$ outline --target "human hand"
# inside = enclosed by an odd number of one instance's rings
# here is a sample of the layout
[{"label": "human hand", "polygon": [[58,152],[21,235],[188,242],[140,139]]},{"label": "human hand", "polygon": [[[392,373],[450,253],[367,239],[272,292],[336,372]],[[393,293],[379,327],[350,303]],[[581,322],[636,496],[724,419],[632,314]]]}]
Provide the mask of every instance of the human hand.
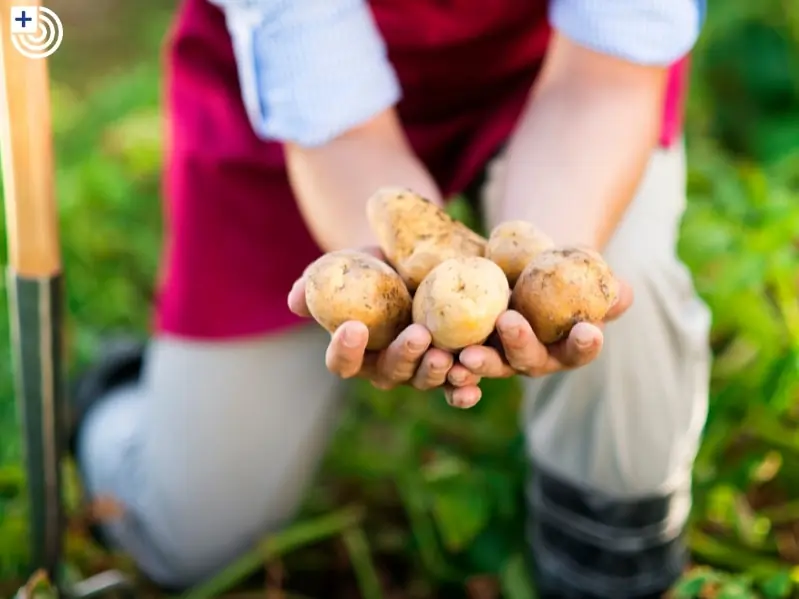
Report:
[{"label": "human hand", "polygon": [[607,314],[603,323],[593,323],[582,322],[575,325],[566,339],[548,346],[541,343],[536,337],[529,323],[519,312],[508,310],[498,318],[493,343],[465,348],[459,354],[458,361],[471,375],[483,378],[504,378],[520,374],[532,377],[539,377],[586,365],[599,356],[603,343],[603,324],[621,317],[633,302],[632,288],[620,280],[618,299]]},{"label": "human hand", "polygon": [[[362,322],[349,321],[342,324],[332,335],[326,353],[325,360],[328,370],[343,379],[358,377],[369,380],[376,388],[391,389],[401,385],[409,385],[420,390],[427,390],[443,387],[448,403],[460,407],[470,407],[479,401],[481,394],[478,384],[481,379],[456,362],[454,356],[449,352],[431,347],[432,337],[423,325],[413,324],[406,328],[387,349],[377,352],[365,350],[368,340],[368,329]],[[295,282],[288,296],[289,310],[302,317],[311,317],[305,299],[305,276]],[[364,251],[383,258],[378,250],[370,248]]]}]

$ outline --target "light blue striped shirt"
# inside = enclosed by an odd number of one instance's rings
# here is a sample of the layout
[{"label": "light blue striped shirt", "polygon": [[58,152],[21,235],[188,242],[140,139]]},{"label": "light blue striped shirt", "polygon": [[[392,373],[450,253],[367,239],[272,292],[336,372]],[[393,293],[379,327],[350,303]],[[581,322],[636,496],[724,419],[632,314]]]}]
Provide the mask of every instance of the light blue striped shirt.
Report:
[{"label": "light blue striped shirt", "polygon": [[[385,45],[373,19],[367,0],[207,0],[223,8],[237,61],[243,101],[254,130],[263,139],[291,142],[310,147],[323,144],[398,102],[401,96],[400,83],[387,57]],[[667,65],[689,52],[697,38],[704,20],[706,0],[550,0],[549,16],[552,26],[577,43],[593,50],[640,64]]]}]

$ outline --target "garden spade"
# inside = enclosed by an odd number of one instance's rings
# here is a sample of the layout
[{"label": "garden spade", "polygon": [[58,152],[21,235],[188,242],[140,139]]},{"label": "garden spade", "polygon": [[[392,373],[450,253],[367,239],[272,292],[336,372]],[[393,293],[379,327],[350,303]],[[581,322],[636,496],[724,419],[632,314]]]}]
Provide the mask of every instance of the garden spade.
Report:
[{"label": "garden spade", "polygon": [[[54,170],[47,61],[43,58],[32,58],[19,52],[12,39],[12,8],[24,4],[26,10],[38,11],[40,0],[0,0],[0,146],[9,260],[7,277],[16,389],[23,433],[31,539],[31,571],[43,571],[51,581],[60,582],[64,525],[61,491],[61,460],[65,443],[65,407],[62,373],[62,270],[54,182]],[[124,580],[115,572],[108,572],[59,590],[66,595],[91,595],[124,586]]]}]

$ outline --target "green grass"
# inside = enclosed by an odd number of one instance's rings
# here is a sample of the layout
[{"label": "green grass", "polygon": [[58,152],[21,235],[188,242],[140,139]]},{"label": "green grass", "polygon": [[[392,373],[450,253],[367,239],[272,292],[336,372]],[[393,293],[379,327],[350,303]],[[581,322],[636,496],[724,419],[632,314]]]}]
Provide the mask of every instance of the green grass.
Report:
[{"label": "green grass", "polygon": [[[711,21],[696,55],[695,81],[689,111],[690,199],[680,249],[714,315],[712,342],[715,354],[710,418],[694,474],[694,509],[689,540],[697,562],[713,566],[688,573],[675,597],[790,597],[799,579],[799,441],[799,304],[796,298],[799,275],[799,70],[792,66],[799,58],[799,11],[769,0],[756,5],[745,0],[710,1]],[[517,427],[518,387],[507,381],[485,383],[484,399],[474,411],[453,411],[439,395],[403,390],[383,394],[363,385],[353,387],[339,431],[301,517],[191,596],[197,599],[227,592],[265,564],[271,581],[284,577],[284,586],[306,596],[392,598],[391,588],[410,598],[493,597],[492,588],[508,599],[534,598],[524,564],[522,483],[525,475],[522,441]],[[124,52],[125,67],[109,72],[110,59],[82,69],[88,54],[63,53],[55,62],[53,95],[58,163],[57,179],[66,274],[70,363],[77,366],[90,360],[101,337],[116,329],[147,330],[161,235],[159,188],[161,163],[159,43],[167,21],[153,12],[139,31],[137,52]],[[14,417],[9,362],[0,360],[0,581],[0,597],[13,593],[26,553],[24,505],[20,498],[19,438]],[[72,568],[85,574],[124,561],[99,552],[77,524],[68,539]],[[0,340],[9,338],[6,319],[0,317]]]}]

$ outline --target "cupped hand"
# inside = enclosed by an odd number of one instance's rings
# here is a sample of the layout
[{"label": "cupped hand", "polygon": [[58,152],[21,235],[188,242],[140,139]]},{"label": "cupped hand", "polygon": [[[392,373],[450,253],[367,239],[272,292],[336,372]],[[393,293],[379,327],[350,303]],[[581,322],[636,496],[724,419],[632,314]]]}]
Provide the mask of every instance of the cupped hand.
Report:
[{"label": "cupped hand", "polygon": [[538,340],[527,320],[519,313],[513,310],[505,311],[496,322],[496,343],[465,348],[459,353],[458,362],[473,376],[484,378],[503,378],[521,374],[532,377],[539,377],[586,365],[594,360],[600,353],[603,343],[603,325],[622,316],[633,302],[632,289],[625,282],[620,282],[619,296],[602,323],[593,323],[582,322],[575,325],[566,339],[551,345],[545,345]]},{"label": "cupped hand", "polygon": [[[412,324],[403,331],[387,349],[378,352],[368,351],[366,347],[368,340],[368,329],[362,322],[349,321],[342,324],[332,335],[326,352],[325,361],[329,371],[343,379],[364,378],[380,389],[391,389],[401,385],[409,385],[420,390],[443,388],[448,402],[457,407],[471,407],[479,401],[481,392],[478,386],[480,378],[456,362],[453,354],[431,346],[432,339],[428,330],[422,325]],[[293,313],[303,317],[311,317],[305,301],[305,280],[303,276],[294,283],[288,297],[288,306]],[[379,255],[374,249],[369,252]]]}]

